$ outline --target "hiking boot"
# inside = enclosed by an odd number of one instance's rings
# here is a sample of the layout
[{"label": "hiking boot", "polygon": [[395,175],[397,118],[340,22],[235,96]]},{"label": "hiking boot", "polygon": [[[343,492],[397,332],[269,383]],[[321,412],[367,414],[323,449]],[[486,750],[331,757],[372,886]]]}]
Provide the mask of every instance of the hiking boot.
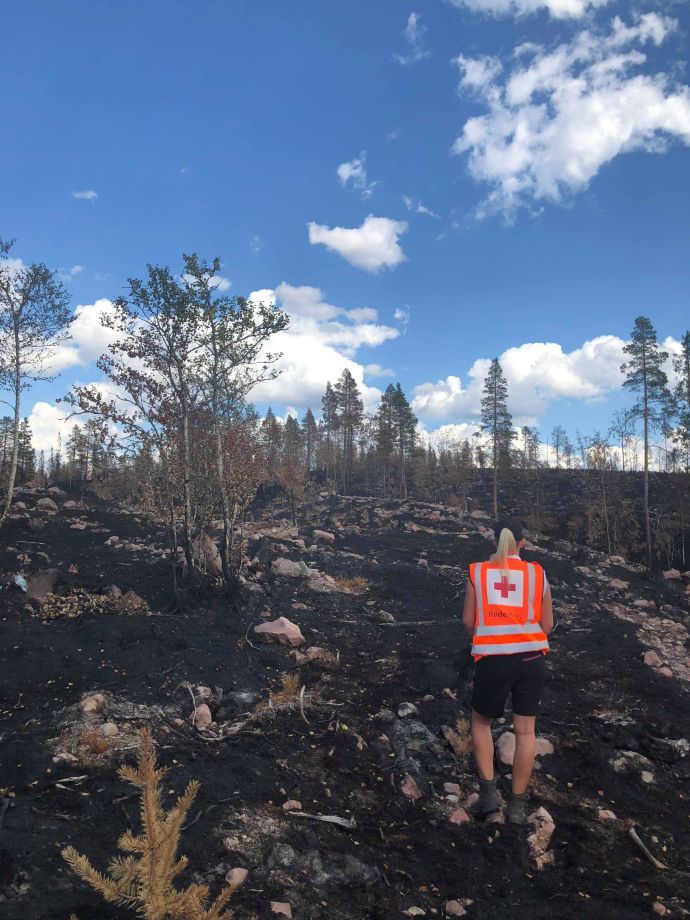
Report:
[{"label": "hiking boot", "polygon": [[509,824],[518,825],[523,825],[525,822],[525,811],[529,798],[528,793],[516,794],[511,791],[508,797],[508,801],[506,813],[506,819]]},{"label": "hiking boot", "polygon": [[479,797],[476,806],[476,813],[480,816],[485,816],[500,811],[500,806],[497,788],[495,779],[490,781],[479,779]]}]

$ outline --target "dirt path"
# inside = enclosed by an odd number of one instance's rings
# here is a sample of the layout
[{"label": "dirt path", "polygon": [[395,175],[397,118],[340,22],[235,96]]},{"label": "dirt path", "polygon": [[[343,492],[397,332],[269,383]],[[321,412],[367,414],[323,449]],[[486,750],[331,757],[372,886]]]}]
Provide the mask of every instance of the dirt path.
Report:
[{"label": "dirt path", "polygon": [[[539,731],[554,744],[554,754],[542,758],[532,797],[554,817],[553,865],[539,871],[530,860],[523,830],[473,821],[456,825],[448,819],[475,789],[471,761],[450,749],[442,730],[468,714],[471,662],[459,619],[467,563],[488,554],[481,523],[432,506],[332,499],[315,506],[310,524],[295,535],[281,518],[256,523],[264,535],[252,542],[251,590],[239,608],[225,600],[203,601],[185,615],[168,616],[166,562],[154,552],[161,539],[144,520],[95,502],[88,510],[60,511],[37,533],[17,518],[3,534],[5,583],[18,569],[17,555],[26,553],[25,572],[58,569],[57,593],[82,587],[93,593],[114,584],[145,599],[155,613],[98,613],[46,622],[25,610],[26,596],[10,585],[0,595],[0,793],[8,803],[0,829],[0,915],[5,918],[104,920],[131,915],[107,906],[69,873],[58,853],[70,843],[104,866],[120,833],[137,822],[137,803],[115,772],[118,763],[132,758],[130,739],[139,724],[151,724],[169,774],[165,787],[178,793],[193,776],[203,785],[181,848],[191,861],[190,875],[218,888],[230,867],[245,866],[250,876],[233,901],[237,918],[269,917],[269,901],[289,901],[294,917],[336,920],[443,916],[446,901],[462,901],[467,917],[590,918],[682,917],[690,907],[689,757],[681,741],[690,737],[690,683],[644,665],[639,623],[619,616],[629,610],[678,627],[674,655],[687,657],[688,608],[681,583],[653,586],[635,571],[578,548],[571,556],[535,549],[553,585],[558,623],[549,660],[551,679]],[[302,719],[298,705],[251,723],[233,737],[206,741],[190,726],[191,698],[182,681],[211,688],[211,711],[218,725],[234,724],[281,687],[281,675],[299,669],[289,649],[261,644],[253,631],[267,609],[298,624],[307,641],[338,658],[299,667],[308,702]],[[103,692],[107,703],[93,724],[111,720],[120,730],[104,752],[77,747],[77,762],[52,762],[84,729],[78,703],[89,692]],[[275,558],[302,560],[337,583],[310,578],[271,577],[270,565]],[[306,813],[355,820],[350,830],[283,812],[282,804],[297,799]],[[630,823],[669,870],[655,870],[627,836]],[[148,550],[116,550],[103,544],[112,534]],[[400,788],[405,776],[412,776],[422,796],[414,802]],[[308,551],[314,526],[335,534]],[[459,801],[446,799],[445,783],[459,784]],[[400,719],[397,707],[412,702],[418,712]],[[634,600],[653,601],[654,609],[634,608]],[[395,617],[395,624],[381,624],[381,609]],[[601,820],[599,809],[614,811],[617,820]],[[74,519],[87,523],[86,530],[71,529]],[[611,587],[613,577],[628,583],[627,588]],[[31,507],[37,496],[19,496]]]}]

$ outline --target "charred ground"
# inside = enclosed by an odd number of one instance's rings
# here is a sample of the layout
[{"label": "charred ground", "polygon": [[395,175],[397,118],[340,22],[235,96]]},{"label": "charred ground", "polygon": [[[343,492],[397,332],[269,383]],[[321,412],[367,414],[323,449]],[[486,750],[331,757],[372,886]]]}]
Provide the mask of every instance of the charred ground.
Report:
[{"label": "charred ground", "polygon": [[[162,532],[137,512],[90,498],[82,507],[65,508],[40,517],[33,509],[42,494],[28,491],[17,496],[25,505],[4,531],[0,560],[5,588],[0,595],[0,914],[4,917],[66,920],[73,912],[82,920],[131,916],[104,903],[71,874],[58,854],[69,843],[104,867],[122,830],[138,825],[137,799],[116,774],[117,765],[132,758],[137,727],[147,724],[155,735],[171,801],[194,776],[202,788],[181,846],[190,859],[189,875],[219,888],[228,869],[243,865],[250,875],[232,902],[238,918],[269,917],[271,900],[290,902],[294,918],[350,919],[443,916],[447,900],[462,901],[469,917],[648,917],[655,903],[677,918],[690,910],[688,798],[690,715],[687,593],[683,579],[649,581],[639,569],[582,548],[539,538],[528,556],[543,563],[554,591],[557,625],[549,658],[550,684],[538,730],[555,745],[536,775],[532,798],[552,815],[554,865],[538,872],[530,859],[522,830],[474,821],[454,825],[448,818],[475,789],[471,762],[448,746],[443,730],[468,714],[472,665],[459,617],[467,564],[490,552],[483,521],[437,505],[316,497],[296,532],[278,501],[266,505],[252,527],[248,581],[240,602],[202,590],[185,613],[171,612]],[[260,644],[253,627],[283,615],[299,625],[308,645],[323,648],[332,655],[301,666],[287,647]],[[297,703],[266,717],[246,719],[281,688],[282,675],[298,671],[307,698],[303,715]],[[75,616],[45,617],[65,612],[64,598],[81,589],[85,596],[105,595],[113,584],[147,602],[124,601]],[[183,683],[209,688],[214,727],[200,733],[191,724],[192,700]],[[32,602],[11,580],[21,570],[28,577],[51,569],[52,596]],[[272,563],[279,558],[305,562],[325,578],[273,576]],[[306,813],[355,820],[352,830],[283,812],[282,804],[296,798]],[[627,836],[630,823],[668,870],[655,870]],[[79,702],[93,692],[104,695],[104,710],[85,721]],[[118,738],[88,745],[105,720],[118,725]],[[423,796],[414,802],[400,788],[404,777],[412,776]],[[647,649],[656,649],[662,666],[650,667],[642,660]],[[403,701],[414,704],[419,712],[401,719],[396,712]],[[460,785],[459,802],[446,799],[445,782]],[[334,542],[312,540],[314,527],[334,534]],[[601,820],[599,809],[613,810],[617,820]],[[124,548],[103,545],[115,534]]]}]

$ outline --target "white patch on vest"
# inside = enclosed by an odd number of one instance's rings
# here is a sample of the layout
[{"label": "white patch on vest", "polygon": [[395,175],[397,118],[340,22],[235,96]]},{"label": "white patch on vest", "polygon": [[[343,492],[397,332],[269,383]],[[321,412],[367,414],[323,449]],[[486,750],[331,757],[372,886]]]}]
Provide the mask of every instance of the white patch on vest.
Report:
[{"label": "white patch on vest", "polygon": [[501,571],[497,569],[489,569],[487,573],[487,593],[486,604],[491,607],[522,607],[524,594],[524,572],[520,570]]}]

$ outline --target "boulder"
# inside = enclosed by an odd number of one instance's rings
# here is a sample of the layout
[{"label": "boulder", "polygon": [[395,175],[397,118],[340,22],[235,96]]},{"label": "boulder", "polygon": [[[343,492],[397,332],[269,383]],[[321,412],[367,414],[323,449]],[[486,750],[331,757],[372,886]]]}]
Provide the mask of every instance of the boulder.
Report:
[{"label": "boulder", "polygon": [[48,497],[44,497],[37,501],[35,507],[37,510],[55,513],[57,513],[59,509],[57,504],[52,499]]},{"label": "boulder", "polygon": [[80,701],[80,707],[83,713],[88,715],[97,713],[103,710],[105,703],[105,699],[103,695],[99,693],[94,694],[90,694]]},{"label": "boulder", "polygon": [[60,488],[55,486],[50,486],[47,490],[48,495],[54,497],[65,497],[67,493]]},{"label": "boulder", "polygon": [[413,715],[417,715],[418,711],[417,707],[413,704],[409,702],[404,702],[399,705],[397,712],[400,718],[406,718]]},{"label": "boulder", "polygon": [[662,664],[662,660],[656,651],[652,650],[649,650],[644,653],[644,664],[650,667],[655,668],[660,668]]},{"label": "boulder", "polygon": [[282,804],[282,810],[285,812],[298,811],[302,811],[302,803],[298,800],[291,799]]},{"label": "boulder", "polygon": [[254,628],[255,634],[262,636],[269,642],[276,642],[282,645],[293,647],[297,647],[305,643],[305,639],[301,632],[299,627],[284,617],[281,617],[276,620],[260,624]]},{"label": "boulder", "polygon": [[58,569],[47,569],[38,571],[27,578],[27,594],[29,598],[40,602],[44,600],[47,594],[52,593],[58,578]]},{"label": "boulder", "polygon": [[196,565],[203,571],[213,577],[220,577],[222,574],[222,566],[221,555],[218,547],[211,537],[205,534],[200,534],[192,541],[192,556]]},{"label": "boulder", "polygon": [[662,573],[665,580],[676,580],[681,578],[681,572],[677,569],[670,569]]},{"label": "boulder", "polygon": [[335,535],[329,532],[317,529],[313,531],[313,539],[316,541],[321,541],[331,543],[331,544],[335,542]]},{"label": "boulder", "polygon": [[527,838],[530,854],[539,869],[553,862],[553,854],[549,860],[543,859],[555,829],[555,824],[551,816],[546,809],[542,806],[530,815],[527,820],[527,824],[531,832]]},{"label": "boulder", "polygon": [[15,501],[12,506],[13,510],[24,511],[28,510],[27,509],[27,505],[22,501]]},{"label": "boulder", "polygon": [[213,721],[213,718],[210,709],[206,703],[202,703],[197,706],[193,719],[193,723],[195,728],[200,731],[210,726]]},{"label": "boulder", "polygon": [[271,574],[275,576],[284,577],[302,577],[309,576],[311,571],[303,561],[296,562],[282,557],[273,561],[271,568]]}]

